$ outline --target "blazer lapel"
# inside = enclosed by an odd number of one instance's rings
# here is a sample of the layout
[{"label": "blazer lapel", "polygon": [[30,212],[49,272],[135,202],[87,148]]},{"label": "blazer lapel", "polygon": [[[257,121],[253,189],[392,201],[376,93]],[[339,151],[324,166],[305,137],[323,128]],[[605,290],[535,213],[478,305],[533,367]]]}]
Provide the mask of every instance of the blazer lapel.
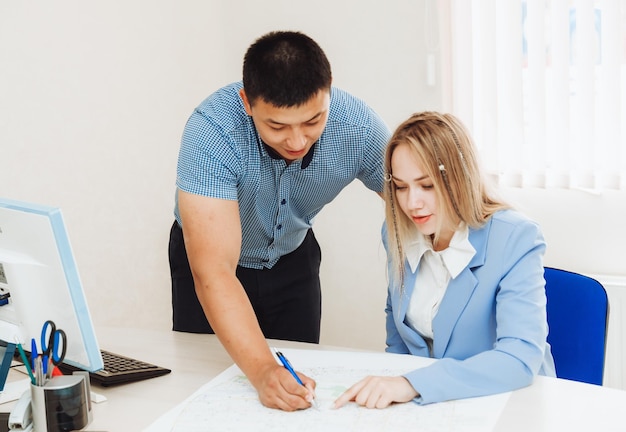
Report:
[{"label": "blazer lapel", "polygon": [[397,312],[394,307],[394,314],[398,314],[395,319],[397,323],[403,327],[398,329],[406,343],[411,346],[410,351],[413,355],[417,355],[425,357],[430,357],[430,354],[428,346],[425,340],[405,323],[406,315],[410,299],[414,289],[416,274],[412,273],[409,265],[405,264],[405,270],[404,289],[402,294],[397,293],[399,307]]},{"label": "blazer lapel", "polygon": [[460,316],[470,299],[477,285],[477,280],[470,269],[466,267],[457,278],[451,281],[447,289],[436,316],[433,321],[434,343],[433,351],[436,358],[442,358],[448,345],[453,330]]},{"label": "blazer lapel", "polygon": [[404,286],[401,294],[398,293],[399,299],[400,308],[398,316],[402,318],[401,321],[404,322],[406,315],[410,299],[414,290],[416,274],[412,273],[409,265],[405,263],[404,276]]},{"label": "blazer lapel", "polygon": [[443,358],[450,340],[452,333],[461,314],[468,303],[478,283],[477,279],[474,275],[474,269],[483,265],[485,261],[487,240],[491,225],[491,218],[487,224],[477,230],[470,228],[468,239],[476,251],[476,253],[469,264],[455,279],[450,281],[436,316],[433,321],[434,342],[433,353],[435,358]]}]

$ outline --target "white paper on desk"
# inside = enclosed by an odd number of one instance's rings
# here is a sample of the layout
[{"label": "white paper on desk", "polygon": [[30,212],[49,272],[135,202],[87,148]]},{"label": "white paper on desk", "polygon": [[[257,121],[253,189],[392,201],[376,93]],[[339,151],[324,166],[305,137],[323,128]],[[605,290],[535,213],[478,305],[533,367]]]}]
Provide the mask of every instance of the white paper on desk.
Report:
[{"label": "white paper on desk", "polygon": [[320,410],[311,409],[294,412],[286,412],[261,406],[256,392],[240,369],[234,365],[203,386],[189,398],[153,423],[145,432],[246,431],[261,431],[294,430],[299,432],[316,431],[328,432],[353,430],[361,432],[391,430],[418,430],[422,432],[436,431],[440,432],[451,431],[472,432],[492,430],[511,393],[420,406],[413,403],[399,404],[380,410],[359,407],[353,403],[336,410],[331,408],[333,402],[339,395],[353,384],[367,375],[398,375],[429,364],[434,360],[415,356],[380,353],[281,349],[295,369],[315,379],[317,384],[316,395]]},{"label": "white paper on desk", "polygon": [[25,378],[19,380],[7,382],[4,387],[4,388],[0,394],[0,404],[14,401],[19,399],[26,390],[30,390],[30,385],[31,381],[29,378]]}]

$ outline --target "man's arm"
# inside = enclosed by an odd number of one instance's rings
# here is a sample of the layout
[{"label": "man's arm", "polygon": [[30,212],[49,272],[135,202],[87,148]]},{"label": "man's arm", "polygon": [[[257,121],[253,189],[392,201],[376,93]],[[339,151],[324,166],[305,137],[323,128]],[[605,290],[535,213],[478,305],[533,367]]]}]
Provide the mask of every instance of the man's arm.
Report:
[{"label": "man's arm", "polygon": [[209,322],[222,344],[259,393],[259,398],[264,405],[289,411],[309,407],[315,382],[302,374],[301,378],[309,390],[299,386],[290,373],[277,363],[266,342],[246,293],[236,276],[236,269],[241,249],[241,227],[237,202],[190,194],[179,190],[178,202],[185,243],[197,295]]}]

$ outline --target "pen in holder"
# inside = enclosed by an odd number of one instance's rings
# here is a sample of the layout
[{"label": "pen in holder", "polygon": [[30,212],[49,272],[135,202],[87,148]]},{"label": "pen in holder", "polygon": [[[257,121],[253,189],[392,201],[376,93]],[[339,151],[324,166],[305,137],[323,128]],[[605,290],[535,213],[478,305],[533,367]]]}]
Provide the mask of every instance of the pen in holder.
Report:
[{"label": "pen in holder", "polygon": [[31,385],[31,404],[33,420],[33,432],[51,432],[77,430],[84,428],[92,419],[89,378],[87,374],[76,373],[72,375],[57,376],[47,380],[44,385]]}]

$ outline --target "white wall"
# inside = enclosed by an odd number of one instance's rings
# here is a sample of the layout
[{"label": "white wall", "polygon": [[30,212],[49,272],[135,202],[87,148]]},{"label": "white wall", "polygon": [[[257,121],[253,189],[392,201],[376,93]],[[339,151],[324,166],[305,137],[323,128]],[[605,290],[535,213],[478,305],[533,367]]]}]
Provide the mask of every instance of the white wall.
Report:
[{"label": "white wall", "polygon": [[[114,0],[94,2],[60,0],[56,1],[0,2],[0,196],[62,207],[95,323],[99,324],[170,328],[171,322],[167,242],[172,213],[176,158],[183,125],[194,107],[215,88],[240,78],[242,57],[249,43],[265,32],[276,29],[302,30],[317,40],[325,50],[333,66],[335,84],[368,101],[393,128],[413,111],[443,109],[440,81],[429,87],[425,82],[426,41],[424,24],[434,19],[425,17],[425,0],[264,1],[150,0]],[[385,271],[379,232],[382,219],[382,200],[355,182],[318,216],[316,232],[323,249],[323,343],[380,349],[384,346]],[[547,263],[589,273],[626,274],[622,248],[626,212],[624,194],[591,195],[581,192],[529,191],[509,190],[504,193],[542,223],[549,245]]]},{"label": "white wall", "polygon": [[[0,2],[0,196],[62,207],[95,323],[170,328],[170,286],[166,247],[172,212],[176,160],[181,132],[189,113],[205,96],[222,85],[241,78],[241,63],[245,50],[254,39],[272,29],[298,29],[314,37],[327,52],[333,67],[335,83],[368,101],[393,126],[411,112],[428,107],[436,90],[423,88],[421,2],[334,1],[209,1],[119,0],[94,2],[66,1]],[[345,328],[359,330],[354,340],[382,347],[384,334],[381,324],[369,319],[376,314],[380,322],[384,289],[382,266],[368,264],[377,257],[380,199],[356,183],[342,196],[337,223],[330,212],[320,217],[318,237],[324,248],[324,340],[338,344],[351,339],[335,323],[343,323],[346,304],[368,313],[355,315]],[[344,253],[343,245],[354,242],[354,252]]]}]

